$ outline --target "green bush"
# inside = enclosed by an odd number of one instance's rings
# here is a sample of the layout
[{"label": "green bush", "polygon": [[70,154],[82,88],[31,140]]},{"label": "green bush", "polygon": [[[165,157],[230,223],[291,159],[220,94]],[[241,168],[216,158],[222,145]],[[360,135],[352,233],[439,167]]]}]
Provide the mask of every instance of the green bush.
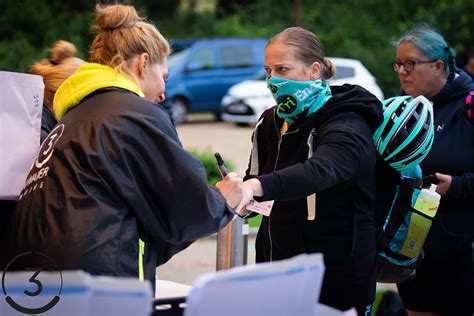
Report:
[{"label": "green bush", "polygon": [[249,226],[252,228],[257,228],[259,227],[262,220],[262,215],[259,214],[258,216],[250,218],[248,222],[249,222]]},{"label": "green bush", "polygon": [[[207,150],[201,151],[195,148],[191,148],[187,150],[202,162],[206,171],[208,184],[214,185],[221,180],[221,176],[215,159],[214,152]],[[226,167],[229,172],[236,170],[233,164],[230,160],[226,159],[226,157],[222,156]]]}]

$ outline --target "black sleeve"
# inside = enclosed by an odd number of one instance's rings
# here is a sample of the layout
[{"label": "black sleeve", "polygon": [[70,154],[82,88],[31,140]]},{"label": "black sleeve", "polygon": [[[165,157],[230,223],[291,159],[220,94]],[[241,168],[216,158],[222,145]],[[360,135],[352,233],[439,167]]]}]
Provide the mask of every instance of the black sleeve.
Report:
[{"label": "black sleeve", "polygon": [[126,117],[115,126],[109,128],[102,133],[104,138],[103,143],[107,144],[107,153],[106,158],[111,162],[103,164],[108,167],[106,172],[113,183],[114,189],[133,212],[139,223],[151,239],[161,244],[165,243],[170,248],[183,248],[191,242],[199,238],[215,232],[232,218],[232,214],[228,211],[227,204],[221,193],[215,188],[207,184],[206,173],[200,161],[182,148],[175,130],[168,118],[164,119],[159,115],[166,115],[162,109],[156,109],[157,113],[133,118]]},{"label": "black sleeve", "polygon": [[346,130],[339,129],[328,132],[321,136],[321,140],[312,157],[305,161],[269,174],[258,177],[262,185],[264,195],[262,200],[282,200],[302,198],[329,188],[337,184],[348,180],[352,178],[358,170],[361,157],[360,150],[360,142],[356,134]]},{"label": "black sleeve", "polygon": [[452,182],[450,187],[446,195],[451,198],[460,199],[468,199],[474,197],[474,173],[465,173],[458,176],[452,176]]}]

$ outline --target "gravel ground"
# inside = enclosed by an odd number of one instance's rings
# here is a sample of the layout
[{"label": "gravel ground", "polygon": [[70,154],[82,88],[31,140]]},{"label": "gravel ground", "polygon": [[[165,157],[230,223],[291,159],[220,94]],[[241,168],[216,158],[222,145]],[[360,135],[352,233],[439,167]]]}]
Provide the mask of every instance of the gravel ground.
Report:
[{"label": "gravel ground", "polygon": [[[165,264],[157,268],[157,275],[158,279],[176,282],[185,284],[192,285],[196,277],[202,274],[216,271],[216,235],[212,235],[212,236],[198,240],[188,248],[174,256],[172,259]],[[255,263],[255,238],[253,234],[249,236],[248,258],[247,263]]]}]

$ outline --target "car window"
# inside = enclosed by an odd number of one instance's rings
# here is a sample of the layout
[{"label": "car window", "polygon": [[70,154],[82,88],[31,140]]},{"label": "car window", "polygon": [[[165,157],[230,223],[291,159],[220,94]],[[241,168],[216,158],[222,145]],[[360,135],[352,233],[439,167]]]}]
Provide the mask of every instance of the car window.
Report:
[{"label": "car window", "polygon": [[187,52],[186,50],[182,50],[184,51],[174,53],[168,57],[168,66],[170,69],[173,68],[177,67],[180,64],[187,54]]},{"label": "car window", "polygon": [[194,39],[173,39],[169,41],[169,43],[172,49],[171,54],[172,55],[182,51],[190,47],[196,40]]},{"label": "car window", "polygon": [[336,73],[333,79],[334,80],[352,77],[356,76],[355,75],[355,70],[353,67],[341,66],[337,66],[336,64]]},{"label": "car window", "polygon": [[255,65],[255,61],[253,55],[253,51],[251,46],[221,46],[220,50],[222,61],[222,68],[236,68],[251,67]]},{"label": "car window", "polygon": [[193,71],[206,70],[215,69],[215,58],[214,51],[212,47],[204,47],[197,50],[191,57],[186,67],[186,70],[191,72]]},{"label": "car window", "polygon": [[253,77],[254,80],[266,80],[267,74],[265,69],[262,69],[258,71]]}]

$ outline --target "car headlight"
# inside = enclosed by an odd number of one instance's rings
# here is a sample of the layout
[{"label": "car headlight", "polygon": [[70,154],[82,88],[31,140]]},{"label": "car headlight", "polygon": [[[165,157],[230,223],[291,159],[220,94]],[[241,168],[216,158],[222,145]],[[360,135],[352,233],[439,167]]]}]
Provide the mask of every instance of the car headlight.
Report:
[{"label": "car headlight", "polygon": [[244,101],[248,101],[246,103],[250,105],[255,106],[261,107],[268,108],[274,105],[275,103],[275,101],[271,95],[269,96],[265,96],[267,95],[263,96],[258,96],[250,98],[248,98]]},{"label": "car headlight", "polygon": [[223,107],[224,106],[225,106],[229,104],[237,101],[238,99],[235,97],[231,95],[225,95],[222,100],[221,102]]}]

